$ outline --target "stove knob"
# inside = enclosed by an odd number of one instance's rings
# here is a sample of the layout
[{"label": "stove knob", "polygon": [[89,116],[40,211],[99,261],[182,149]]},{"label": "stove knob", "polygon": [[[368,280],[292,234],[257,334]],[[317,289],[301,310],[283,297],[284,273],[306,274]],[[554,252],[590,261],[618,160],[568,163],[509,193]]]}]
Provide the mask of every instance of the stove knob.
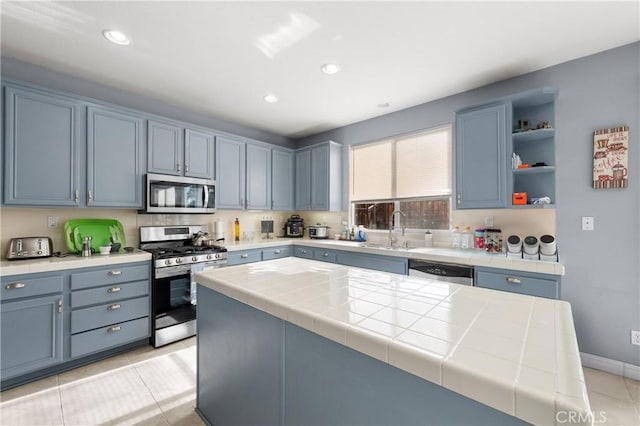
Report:
[{"label": "stove knob", "polygon": [[211,254],[207,254],[206,257],[207,260],[211,260],[212,259],[212,255]]},{"label": "stove knob", "polygon": [[177,258],[176,260],[176,264],[179,264],[183,262],[184,261],[180,258]]},{"label": "stove knob", "polygon": [[165,265],[171,265],[172,262],[171,259],[167,259],[166,261],[165,259]]},{"label": "stove knob", "polygon": [[194,256],[191,258],[193,262],[196,262],[198,260],[197,256]]}]

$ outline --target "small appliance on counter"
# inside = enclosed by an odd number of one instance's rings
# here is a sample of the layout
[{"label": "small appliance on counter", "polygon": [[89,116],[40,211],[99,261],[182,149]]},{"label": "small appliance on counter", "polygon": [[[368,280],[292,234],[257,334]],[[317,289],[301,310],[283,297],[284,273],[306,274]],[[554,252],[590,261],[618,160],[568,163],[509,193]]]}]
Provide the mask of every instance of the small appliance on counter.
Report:
[{"label": "small appliance on counter", "polygon": [[10,240],[6,259],[11,260],[41,258],[51,257],[53,251],[51,238],[47,237],[18,237]]},{"label": "small appliance on counter", "polygon": [[273,238],[269,235],[274,232],[274,224],[273,220],[262,220],[261,223],[261,232],[262,234],[266,234],[266,236],[263,236],[263,239],[269,239]]},{"label": "small appliance on counter", "polygon": [[309,238],[314,239],[328,239],[329,237],[328,229],[331,227],[326,225],[321,225],[318,223],[317,225],[313,225],[308,227],[308,232]]},{"label": "small appliance on counter", "polygon": [[304,229],[304,220],[300,216],[296,214],[292,214],[287,220],[284,227],[284,237],[288,237],[299,238],[303,237]]}]

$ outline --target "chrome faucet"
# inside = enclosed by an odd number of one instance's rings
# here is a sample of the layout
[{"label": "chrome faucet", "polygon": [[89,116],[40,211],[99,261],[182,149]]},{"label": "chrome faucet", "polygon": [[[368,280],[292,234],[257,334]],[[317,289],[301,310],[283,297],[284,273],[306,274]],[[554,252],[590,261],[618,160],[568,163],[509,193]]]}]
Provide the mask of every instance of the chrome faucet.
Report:
[{"label": "chrome faucet", "polygon": [[[393,224],[394,218],[396,213],[400,213],[401,215],[406,217],[405,213],[399,210],[394,210],[390,218],[389,227],[388,247],[393,247],[394,245],[397,241],[393,236],[392,232],[393,230]],[[402,229],[402,234],[404,237],[404,226]]]}]

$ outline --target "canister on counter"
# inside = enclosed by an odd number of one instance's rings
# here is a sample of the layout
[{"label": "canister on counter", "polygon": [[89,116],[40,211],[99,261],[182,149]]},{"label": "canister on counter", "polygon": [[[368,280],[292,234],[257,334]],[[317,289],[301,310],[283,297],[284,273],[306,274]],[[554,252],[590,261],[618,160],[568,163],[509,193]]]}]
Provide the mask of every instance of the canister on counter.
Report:
[{"label": "canister on counter", "polygon": [[474,239],[474,247],[478,249],[484,249],[484,240],[485,230],[480,228],[479,228],[475,230]]},{"label": "canister on counter", "polygon": [[484,248],[486,252],[491,253],[502,253],[502,234],[500,229],[490,228],[492,229],[485,229],[484,242]]}]

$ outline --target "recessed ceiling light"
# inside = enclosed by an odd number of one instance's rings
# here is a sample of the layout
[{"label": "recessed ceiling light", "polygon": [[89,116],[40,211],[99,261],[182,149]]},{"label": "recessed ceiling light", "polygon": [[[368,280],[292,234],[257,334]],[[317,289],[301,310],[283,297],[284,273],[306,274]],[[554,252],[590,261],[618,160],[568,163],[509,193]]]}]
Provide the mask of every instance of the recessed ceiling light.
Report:
[{"label": "recessed ceiling light", "polygon": [[330,75],[337,73],[340,69],[336,64],[329,63],[327,64],[322,65],[321,70],[324,73]]},{"label": "recessed ceiling light", "polygon": [[114,43],[120,45],[128,45],[131,43],[128,37],[123,33],[119,31],[115,30],[103,30],[103,34],[105,38]]},{"label": "recessed ceiling light", "polygon": [[271,103],[275,103],[279,100],[277,96],[270,94],[269,95],[265,95],[264,98],[263,98],[265,102]]}]

